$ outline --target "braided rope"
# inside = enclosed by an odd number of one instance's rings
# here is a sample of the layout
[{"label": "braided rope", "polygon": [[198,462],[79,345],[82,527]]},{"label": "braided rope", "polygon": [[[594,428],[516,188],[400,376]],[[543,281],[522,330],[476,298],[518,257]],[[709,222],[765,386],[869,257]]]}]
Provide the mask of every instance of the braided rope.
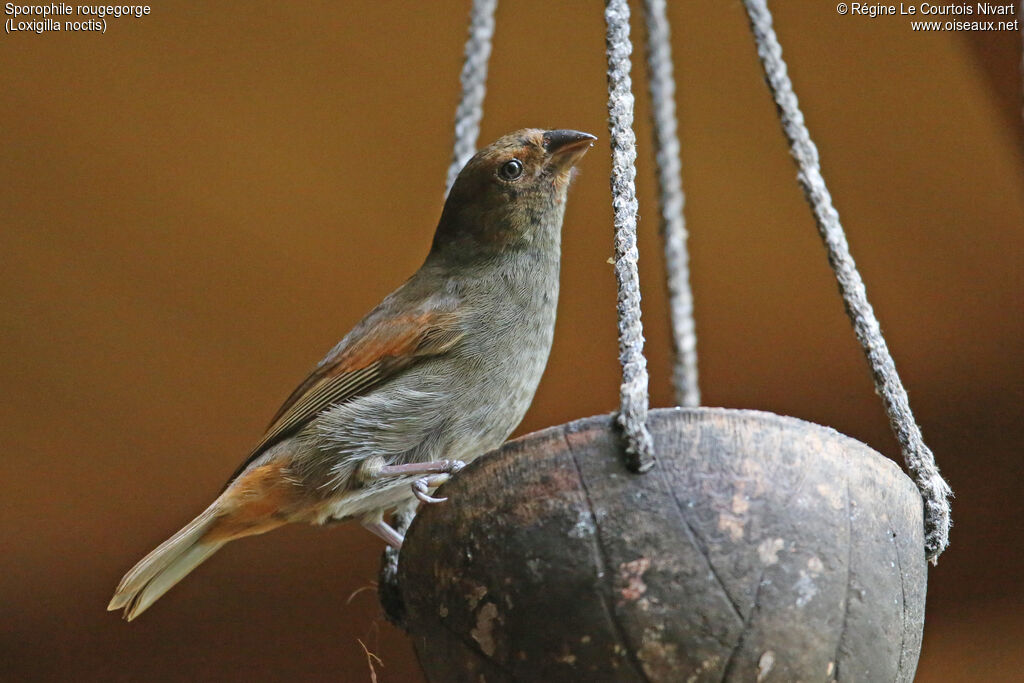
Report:
[{"label": "braided rope", "polygon": [[686,245],[687,235],[684,214],[685,198],[682,187],[680,154],[675,103],[675,85],[668,19],[665,0],[645,0],[645,16],[647,32],[647,63],[659,189],[659,203],[664,256],[665,260],[674,356],[673,384],[677,406],[696,407],[701,403],[698,381],[696,337],[692,294],[689,275],[689,258]]},{"label": "braided rope", "polygon": [[634,97],[631,90],[630,57],[632,47],[629,35],[629,8],[626,0],[607,0],[605,9],[609,123],[612,157],[611,189],[614,214],[614,267],[618,290],[617,300],[620,360],[624,378],[620,388],[620,409],[617,419],[626,437],[627,466],[634,472],[644,472],[654,465],[653,441],[646,425],[648,406],[648,376],[643,349],[644,341],[642,329],[636,240],[637,220],[637,202],[635,188],[635,136],[632,129]]},{"label": "braided rope", "polygon": [[[452,159],[447,172],[445,191],[447,195],[460,171],[475,152],[482,117],[488,67],[495,25],[494,17],[498,0],[473,0],[470,15],[470,25],[464,51],[464,61],[460,76],[462,90],[455,117],[455,132]],[[389,621],[400,626],[405,615],[397,580],[399,551],[387,546],[382,555],[378,586],[378,595]],[[416,501],[412,500],[396,510],[392,520],[395,529],[402,534],[406,532],[415,515]]]},{"label": "braided rope", "polygon": [[445,191],[446,196],[464,165],[475,154],[482,116],[489,60],[495,26],[494,16],[498,0],[473,0],[470,17],[470,25],[464,53],[464,61],[460,76],[462,91],[455,118],[455,134],[452,159],[447,172]]},{"label": "braided rope", "polygon": [[900,445],[905,463],[924,499],[925,548],[928,559],[934,564],[947,545],[951,523],[949,498],[952,492],[939,473],[932,452],[926,445],[910,408],[907,394],[899,377],[851,254],[840,221],[821,173],[817,148],[811,140],[794,92],[765,0],[744,0],[766,78],[778,109],[783,129],[798,167],[798,180],[811,207],[821,236],[828,252],[828,259],[837,279],[848,316],[869,363],[877,392],[882,399],[893,431]]}]

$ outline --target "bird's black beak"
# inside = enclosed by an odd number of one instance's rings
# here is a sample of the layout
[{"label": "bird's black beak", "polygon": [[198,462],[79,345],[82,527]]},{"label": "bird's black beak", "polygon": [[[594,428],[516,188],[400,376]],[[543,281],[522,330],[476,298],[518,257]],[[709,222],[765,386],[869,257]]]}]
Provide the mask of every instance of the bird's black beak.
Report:
[{"label": "bird's black beak", "polygon": [[543,135],[542,144],[549,157],[548,165],[560,172],[565,171],[574,166],[592,145],[597,138],[590,134],[578,131],[562,129],[547,131]]}]

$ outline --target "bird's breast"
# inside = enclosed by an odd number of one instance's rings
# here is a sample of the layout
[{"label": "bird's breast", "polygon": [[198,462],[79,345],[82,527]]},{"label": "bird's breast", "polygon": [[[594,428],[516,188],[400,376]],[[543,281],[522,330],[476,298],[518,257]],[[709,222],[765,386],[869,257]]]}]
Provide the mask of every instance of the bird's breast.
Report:
[{"label": "bird's breast", "polygon": [[553,341],[558,295],[558,260],[531,257],[479,277],[467,294],[467,305],[473,308],[473,319],[457,353],[464,373],[464,381],[457,400],[468,430],[480,432],[485,450],[496,447],[515,429],[530,405],[546,365]]}]

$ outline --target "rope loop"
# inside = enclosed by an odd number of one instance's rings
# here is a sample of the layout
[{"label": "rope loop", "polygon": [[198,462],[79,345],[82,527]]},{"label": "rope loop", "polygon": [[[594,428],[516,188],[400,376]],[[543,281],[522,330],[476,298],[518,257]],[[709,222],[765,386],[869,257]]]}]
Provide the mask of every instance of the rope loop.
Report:
[{"label": "rope loop", "polygon": [[[464,61],[460,76],[462,89],[455,116],[453,154],[447,173],[445,191],[446,197],[462,168],[475,153],[482,118],[488,68],[495,25],[494,17],[498,0],[473,0],[470,15],[469,31],[464,51]],[[389,546],[383,552],[379,577],[378,592],[381,604],[385,607],[385,616],[394,624],[401,625],[405,615],[397,582],[399,551]],[[394,529],[404,534],[414,518],[417,501],[413,499],[396,510],[393,520]]]},{"label": "rope loop", "polygon": [[922,495],[924,504],[925,544],[926,557],[934,564],[949,543],[951,490],[939,473],[933,454],[926,444],[909,405],[909,400],[866,294],[865,287],[851,255],[844,231],[821,172],[818,151],[809,134],[795,94],[765,0],[744,0],[759,56],[782,123],[783,130],[798,168],[798,180],[813,213],[856,336],[867,358],[878,394],[882,400],[893,432],[900,445],[905,464]]},{"label": "rope loop", "polygon": [[475,153],[482,118],[488,68],[495,25],[495,12],[498,0],[473,0],[470,16],[469,30],[464,52],[464,61],[460,76],[462,90],[455,117],[453,155],[447,173],[445,192],[446,197],[460,171]]},{"label": "rope loop", "polygon": [[627,466],[634,472],[648,471],[654,464],[653,441],[646,425],[648,406],[648,374],[643,350],[644,342],[641,317],[636,238],[638,206],[635,187],[636,138],[632,128],[634,100],[630,78],[632,44],[629,35],[629,7],[626,0],[607,0],[605,12],[609,126],[612,161],[611,186],[614,217],[614,269],[618,288],[617,303],[619,339],[619,359],[622,366],[623,378],[620,390],[620,408],[617,418],[626,439]]},{"label": "rope loop", "polygon": [[647,63],[658,180],[661,225],[674,356],[673,381],[676,404],[685,407],[697,407],[700,403],[697,363],[696,332],[687,247],[687,232],[684,215],[685,198],[682,187],[680,151],[675,102],[675,85],[670,38],[670,27],[667,17],[665,0],[645,0],[645,18],[647,33]]}]

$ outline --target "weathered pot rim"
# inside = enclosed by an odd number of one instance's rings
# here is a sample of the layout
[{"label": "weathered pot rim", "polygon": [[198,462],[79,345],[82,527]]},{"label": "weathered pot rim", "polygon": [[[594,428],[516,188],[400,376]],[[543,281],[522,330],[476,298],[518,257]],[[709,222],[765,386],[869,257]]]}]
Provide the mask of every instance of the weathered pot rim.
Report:
[{"label": "weathered pot rim", "polygon": [[[897,463],[870,446],[831,427],[800,418],[757,409],[714,407],[674,407],[651,408],[648,413],[648,423],[677,419],[682,414],[696,418],[738,416],[764,423],[819,432],[824,437],[848,442],[855,447],[849,451],[853,458],[871,460],[884,467],[893,469],[912,485],[912,481]],[[585,431],[618,429],[615,412],[579,418],[533,431],[510,440],[498,448],[481,456],[475,462],[481,461],[508,450],[514,450],[526,442],[548,438],[560,432],[576,433]]]}]

